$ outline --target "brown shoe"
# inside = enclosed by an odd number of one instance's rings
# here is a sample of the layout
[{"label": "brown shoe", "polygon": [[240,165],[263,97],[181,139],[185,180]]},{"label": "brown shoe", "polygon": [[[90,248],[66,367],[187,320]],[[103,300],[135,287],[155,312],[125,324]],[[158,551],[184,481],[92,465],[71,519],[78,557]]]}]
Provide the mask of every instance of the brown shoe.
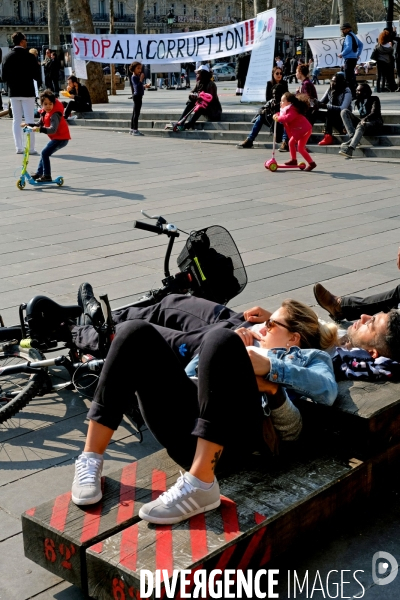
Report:
[{"label": "brown shoe", "polygon": [[319,305],[327,311],[333,320],[338,321],[342,320],[344,318],[342,314],[341,305],[341,297],[338,297],[332,294],[325,288],[319,283],[315,284],[313,289],[315,297]]},{"label": "brown shoe", "polygon": [[304,171],[308,171],[309,172],[316,168],[316,166],[317,166],[315,162],[311,162],[304,170]]},{"label": "brown shoe", "polygon": [[284,164],[288,166],[297,166],[298,164],[296,159],[292,159],[292,160],[285,162]]},{"label": "brown shoe", "polygon": [[240,144],[239,144],[235,147],[243,149],[248,148],[253,148],[253,141],[249,140],[251,139],[246,138],[246,140]]}]

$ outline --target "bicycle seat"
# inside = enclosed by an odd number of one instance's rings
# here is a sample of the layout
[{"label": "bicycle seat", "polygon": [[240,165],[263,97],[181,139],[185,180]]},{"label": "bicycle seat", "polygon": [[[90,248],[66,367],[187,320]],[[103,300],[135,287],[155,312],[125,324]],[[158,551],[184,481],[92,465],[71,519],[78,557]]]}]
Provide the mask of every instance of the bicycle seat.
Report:
[{"label": "bicycle seat", "polygon": [[30,330],[36,332],[41,331],[45,334],[60,326],[61,323],[69,320],[78,318],[84,310],[78,305],[63,306],[45,296],[40,295],[32,298],[27,305],[26,310],[26,319]]}]

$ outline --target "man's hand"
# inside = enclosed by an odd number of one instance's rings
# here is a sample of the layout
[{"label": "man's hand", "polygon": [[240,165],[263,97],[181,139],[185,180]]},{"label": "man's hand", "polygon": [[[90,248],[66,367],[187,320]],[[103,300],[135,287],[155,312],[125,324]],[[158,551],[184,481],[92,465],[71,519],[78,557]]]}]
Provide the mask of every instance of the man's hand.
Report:
[{"label": "man's hand", "polygon": [[269,319],[272,313],[260,307],[257,306],[243,312],[246,321],[254,323],[262,323]]},{"label": "man's hand", "polygon": [[260,335],[257,333],[243,327],[239,328],[234,331],[239,335],[246,347],[254,345],[253,341],[254,339],[258,340],[262,339]]},{"label": "man's hand", "polygon": [[342,58],[342,54],[340,54],[336,55],[340,58]]},{"label": "man's hand", "polygon": [[266,381],[263,377],[257,376],[256,377],[259,392],[264,392],[270,395],[275,395],[277,392],[279,388],[279,384],[274,383],[269,381]]},{"label": "man's hand", "polygon": [[260,354],[254,350],[249,348],[247,351],[252,364],[255,375],[264,376],[270,372],[271,364],[270,359]]},{"label": "man's hand", "polygon": [[21,128],[23,128],[27,126],[28,125],[24,122],[22,123],[21,124]]}]

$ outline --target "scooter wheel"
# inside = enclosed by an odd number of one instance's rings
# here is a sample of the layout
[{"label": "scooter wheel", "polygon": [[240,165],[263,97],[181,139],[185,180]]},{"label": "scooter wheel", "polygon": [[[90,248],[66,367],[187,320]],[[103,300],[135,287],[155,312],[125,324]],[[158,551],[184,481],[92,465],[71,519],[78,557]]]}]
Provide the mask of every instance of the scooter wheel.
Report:
[{"label": "scooter wheel", "polygon": [[279,166],[275,163],[273,163],[269,166],[269,170],[272,172],[273,172],[277,171],[278,167]]},{"label": "scooter wheel", "polygon": [[64,179],[62,177],[58,179],[57,184],[60,188],[64,183]]},{"label": "scooter wheel", "polygon": [[302,170],[304,170],[306,167],[306,163],[302,162],[298,164],[298,167]]},{"label": "scooter wheel", "polygon": [[16,186],[17,184],[18,189],[22,190],[24,189],[26,185],[25,181],[22,181],[22,179],[20,179],[18,180]]}]

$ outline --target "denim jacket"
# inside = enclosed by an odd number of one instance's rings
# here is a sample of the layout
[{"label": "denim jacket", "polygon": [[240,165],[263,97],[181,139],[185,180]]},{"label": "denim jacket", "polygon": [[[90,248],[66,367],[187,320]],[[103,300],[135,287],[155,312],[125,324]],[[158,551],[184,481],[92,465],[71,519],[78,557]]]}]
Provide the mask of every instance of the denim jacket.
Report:
[{"label": "denim jacket", "polygon": [[[313,349],[300,349],[297,345],[288,349],[282,348],[271,349],[266,352],[271,364],[270,372],[265,378],[272,382],[280,384],[286,388],[311,399],[316,402],[331,406],[337,397],[338,389],[334,374],[332,360],[325,351]],[[198,364],[199,354],[192,359],[185,369],[188,376],[196,376],[196,369]]]}]

